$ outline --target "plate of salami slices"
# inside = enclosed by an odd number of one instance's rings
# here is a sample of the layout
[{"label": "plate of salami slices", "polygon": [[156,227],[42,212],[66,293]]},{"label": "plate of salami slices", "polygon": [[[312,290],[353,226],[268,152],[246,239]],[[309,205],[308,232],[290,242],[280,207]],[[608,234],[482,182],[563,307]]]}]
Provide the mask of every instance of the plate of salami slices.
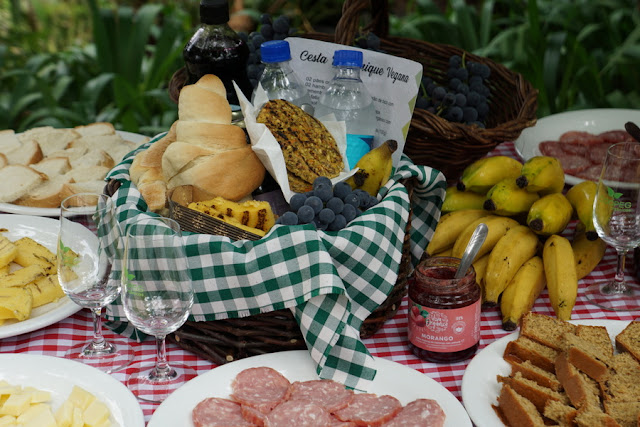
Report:
[{"label": "plate of salami slices", "polygon": [[[362,393],[345,390],[341,384],[328,380],[319,381],[314,364],[307,350],[271,353],[247,358],[220,366],[191,380],[168,397],[155,411],[147,427],[180,426],[188,427],[206,425],[208,416],[214,417],[218,423],[221,417],[233,417],[228,421],[235,425],[262,425],[264,413],[269,413],[269,425],[280,425],[277,420],[289,419],[285,425],[336,425],[340,418],[326,423],[315,422],[307,424],[300,420],[309,411],[316,421],[323,417],[342,417],[365,416],[380,421],[375,425],[422,425],[471,427],[471,421],[459,400],[444,387],[429,377],[409,367],[386,359],[375,357],[377,374],[369,389]],[[272,397],[278,389],[287,390],[286,397]],[[257,424],[246,420],[262,419]],[[417,417],[430,417],[426,424],[423,418]],[[324,413],[318,406],[329,411]]]},{"label": "plate of salami slices", "polygon": [[640,123],[640,110],[624,109],[586,109],[560,113],[544,117],[538,120],[535,126],[523,130],[515,143],[515,148],[520,157],[525,161],[535,156],[544,155],[558,158],[562,164],[565,172],[565,180],[567,184],[574,185],[585,180],[598,181],[607,148],[614,143],[634,140],[625,130],[625,123],[629,122]]}]

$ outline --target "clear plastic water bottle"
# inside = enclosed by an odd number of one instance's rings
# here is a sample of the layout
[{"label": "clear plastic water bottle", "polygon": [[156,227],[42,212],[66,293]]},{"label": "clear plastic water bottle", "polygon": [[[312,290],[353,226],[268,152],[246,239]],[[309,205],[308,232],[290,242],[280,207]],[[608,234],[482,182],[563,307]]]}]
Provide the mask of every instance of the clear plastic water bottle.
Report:
[{"label": "clear plastic water bottle", "polygon": [[[307,90],[302,82],[293,70],[290,64],[291,58],[290,47],[288,42],[284,40],[275,40],[262,43],[261,48],[261,59],[264,64],[264,70],[259,80],[259,84],[263,87],[266,92],[269,99],[282,99],[290,102],[302,108],[311,114],[313,108],[311,100]],[[252,99],[255,98],[255,90]]]},{"label": "clear plastic water bottle", "polygon": [[347,144],[347,158],[349,167],[353,168],[361,157],[371,150],[377,124],[375,108],[370,94],[360,77],[360,72],[363,62],[363,55],[361,51],[343,50],[334,51],[333,64],[335,71],[335,75],[320,98],[315,108],[315,118],[321,118],[333,112],[338,121],[346,122]]}]

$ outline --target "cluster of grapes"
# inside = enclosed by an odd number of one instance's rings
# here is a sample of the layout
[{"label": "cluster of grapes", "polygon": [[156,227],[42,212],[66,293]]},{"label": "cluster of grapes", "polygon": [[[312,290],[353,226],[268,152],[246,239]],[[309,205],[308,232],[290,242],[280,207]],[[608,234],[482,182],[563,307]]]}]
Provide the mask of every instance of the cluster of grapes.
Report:
[{"label": "cluster of grapes", "polygon": [[353,190],[347,182],[339,182],[334,187],[328,177],[317,177],[313,183],[312,190],[306,193],[296,193],[290,200],[290,211],[286,212],[277,219],[276,223],[284,225],[313,224],[320,230],[337,231],[343,229],[348,223],[361,214],[365,210],[377,204],[377,198],[360,189]]},{"label": "cluster of grapes", "polygon": [[420,96],[416,103],[416,107],[424,109],[449,121],[474,125],[484,128],[489,110],[488,100],[491,94],[489,87],[485,84],[491,73],[490,68],[485,64],[467,60],[459,55],[452,55],[449,59],[449,65],[446,75],[447,81],[446,86],[440,85],[430,77],[424,76],[422,80]]},{"label": "cluster of grapes", "polygon": [[260,23],[258,31],[254,31],[248,34],[244,32],[238,32],[239,36],[247,43],[250,53],[247,64],[247,74],[254,90],[257,85],[260,77],[264,69],[264,65],[261,61],[261,44],[267,41],[278,40],[282,40],[297,33],[297,29],[290,26],[290,19],[285,15],[278,16],[274,20],[269,13],[265,13],[260,16]]},{"label": "cluster of grapes", "polygon": [[381,52],[383,51],[380,48],[381,42],[380,38],[372,32],[365,33],[367,34],[358,33],[354,39],[354,46],[364,49]]}]

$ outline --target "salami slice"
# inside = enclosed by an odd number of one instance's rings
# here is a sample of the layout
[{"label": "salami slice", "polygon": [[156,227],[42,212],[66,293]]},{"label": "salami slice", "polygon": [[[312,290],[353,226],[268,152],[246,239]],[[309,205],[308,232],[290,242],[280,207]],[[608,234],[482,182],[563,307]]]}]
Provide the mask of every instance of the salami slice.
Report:
[{"label": "salami slice", "polygon": [[406,405],[391,421],[383,425],[386,427],[421,427],[425,426],[434,427],[443,427],[446,416],[439,404],[435,400],[429,399],[418,399]]},{"label": "salami slice", "polygon": [[601,139],[604,142],[612,144],[619,142],[628,141],[634,141],[633,137],[629,133],[624,130],[612,130],[603,132],[598,135]]},{"label": "salami slice", "polygon": [[597,182],[599,178],[600,174],[602,170],[602,165],[593,165],[588,168],[579,172],[575,175],[576,177]]},{"label": "salami slice", "polygon": [[597,165],[602,165],[608,149],[612,144],[607,142],[608,143],[603,143],[596,145],[591,146],[588,153],[589,158],[592,164]]},{"label": "salami slice", "polygon": [[287,378],[274,369],[267,367],[257,367],[243,370],[235,377],[231,385],[232,392],[231,397],[234,401],[256,409],[265,414],[268,413],[280,403],[284,401],[285,396],[290,384]]},{"label": "salami slice", "polygon": [[265,427],[330,427],[334,420],[330,413],[321,407],[311,402],[302,400],[296,400],[294,401],[285,401],[274,408],[265,418]]},{"label": "salami slice", "polygon": [[589,159],[587,158],[575,155],[566,155],[566,154],[558,158],[566,174],[576,176],[576,174],[588,168],[592,165]]},{"label": "salami slice", "polygon": [[559,137],[559,141],[563,143],[578,144],[583,144],[588,145],[597,144],[603,141],[599,136],[583,131],[569,131],[564,133]]},{"label": "salami slice", "polygon": [[555,157],[557,158],[563,155],[564,153],[562,145],[564,145],[558,141],[552,140],[546,140],[548,141],[543,141],[539,143],[538,147],[542,155],[551,157]]},{"label": "salami slice", "polygon": [[241,405],[241,409],[243,418],[254,425],[259,427],[263,427],[266,419],[266,414],[262,413],[258,409],[245,405]]},{"label": "salami slice", "polygon": [[286,400],[308,400],[322,407],[331,413],[343,408],[350,402],[354,394],[352,390],[346,389],[344,385],[332,380],[309,380],[311,381],[296,382],[292,383],[288,390]]},{"label": "salami slice", "polygon": [[399,400],[394,397],[387,395],[378,396],[374,394],[362,393],[364,394],[354,394],[353,398],[349,404],[344,408],[333,413],[340,421],[350,421],[359,426],[370,426],[374,427],[382,425],[393,418],[402,409],[402,405]]},{"label": "salami slice", "polygon": [[224,398],[206,398],[197,404],[192,411],[192,420],[195,427],[250,427],[254,425],[243,418],[240,404]]}]

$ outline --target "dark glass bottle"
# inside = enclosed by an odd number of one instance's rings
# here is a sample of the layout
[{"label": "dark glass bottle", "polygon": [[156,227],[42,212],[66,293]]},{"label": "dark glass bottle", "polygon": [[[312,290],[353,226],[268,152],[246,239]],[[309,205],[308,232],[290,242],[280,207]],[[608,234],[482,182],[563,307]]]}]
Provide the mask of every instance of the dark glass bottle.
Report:
[{"label": "dark glass bottle", "polygon": [[460,279],[453,279],[461,259],[449,257],[432,257],[424,260],[417,266],[413,277],[410,282],[408,291],[409,301],[408,328],[409,346],[414,355],[425,360],[438,363],[449,363],[466,359],[474,355],[479,345],[480,337],[481,292],[477,283],[474,268],[470,267],[465,276]]},{"label": "dark glass bottle", "polygon": [[198,81],[204,74],[213,74],[220,78],[225,86],[229,103],[235,105],[239,104],[232,81],[235,81],[246,97],[250,99],[252,91],[252,87],[247,76],[246,69],[249,52],[248,46],[228,24],[229,18],[229,7],[228,0],[200,0],[200,18],[201,24],[183,50],[183,56],[188,76],[188,84],[192,84]]}]

